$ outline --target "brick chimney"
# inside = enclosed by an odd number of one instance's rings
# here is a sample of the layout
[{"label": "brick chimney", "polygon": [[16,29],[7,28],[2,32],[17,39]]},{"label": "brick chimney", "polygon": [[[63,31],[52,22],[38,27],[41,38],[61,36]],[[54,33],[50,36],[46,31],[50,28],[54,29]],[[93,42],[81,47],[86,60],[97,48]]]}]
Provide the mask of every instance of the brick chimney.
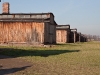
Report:
[{"label": "brick chimney", "polygon": [[8,2],[4,2],[2,5],[2,13],[5,14],[9,14],[9,8],[10,4]]}]

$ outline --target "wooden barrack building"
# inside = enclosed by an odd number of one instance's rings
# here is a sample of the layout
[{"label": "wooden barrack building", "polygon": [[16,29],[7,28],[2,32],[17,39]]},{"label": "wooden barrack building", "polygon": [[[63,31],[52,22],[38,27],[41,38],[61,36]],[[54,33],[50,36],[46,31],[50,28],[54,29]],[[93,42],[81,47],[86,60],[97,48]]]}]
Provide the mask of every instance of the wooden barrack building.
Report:
[{"label": "wooden barrack building", "polygon": [[[9,9],[8,8],[10,7],[7,7],[7,9],[8,10],[3,10],[3,13],[0,14],[0,43],[24,43],[39,44],[51,44],[56,43],[56,25],[57,25],[54,19],[54,17],[53,13],[9,13]],[[3,5],[3,8],[6,7],[6,6]]]},{"label": "wooden barrack building", "polygon": [[81,32],[77,32],[76,39],[77,42],[81,42]]},{"label": "wooden barrack building", "polygon": [[57,25],[56,30],[56,42],[59,43],[69,43],[69,39],[70,29],[70,25]]},{"label": "wooden barrack building", "polygon": [[78,40],[76,39],[77,35],[77,29],[76,28],[74,29],[70,29],[70,34],[69,39],[70,37],[69,41],[70,43],[74,43]]}]

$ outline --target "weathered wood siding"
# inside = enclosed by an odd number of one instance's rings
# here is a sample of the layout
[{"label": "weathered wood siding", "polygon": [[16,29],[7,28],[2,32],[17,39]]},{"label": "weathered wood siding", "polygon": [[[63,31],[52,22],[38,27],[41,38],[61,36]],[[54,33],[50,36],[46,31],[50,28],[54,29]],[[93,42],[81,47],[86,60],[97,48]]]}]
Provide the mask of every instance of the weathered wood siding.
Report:
[{"label": "weathered wood siding", "polygon": [[44,32],[45,32],[44,38],[45,37],[44,41],[46,45],[47,44],[50,43],[48,44],[52,43],[56,43],[56,25],[53,25],[48,22],[46,23],[45,24],[44,30],[45,28]]},{"label": "weathered wood siding", "polygon": [[53,14],[49,14],[50,16],[50,21],[53,25],[54,21],[54,15]]},{"label": "weathered wood siding", "polygon": [[67,34],[66,30],[56,30],[56,42],[59,43],[66,43],[67,41]]},{"label": "weathered wood siding", "polygon": [[79,42],[79,34],[77,34],[76,39],[77,42]]},{"label": "weathered wood siding", "polygon": [[32,43],[37,43],[35,42],[39,43],[43,43],[44,41],[44,23],[40,22],[0,22],[0,42],[2,43],[17,42],[18,43],[19,41],[19,43],[23,42]]},{"label": "weathered wood siding", "polygon": [[69,29],[65,32],[67,32],[66,38],[67,36],[66,42],[69,43],[69,39],[70,33]]},{"label": "weathered wood siding", "polygon": [[50,34],[51,40],[50,38],[51,42],[52,43],[56,43],[56,25],[51,25],[50,28]]},{"label": "weathered wood siding", "polygon": [[46,41],[44,43],[46,44],[50,42],[50,41],[49,37],[50,39],[49,35],[50,31],[50,27],[49,23],[45,23],[44,27],[45,31],[44,29],[45,34],[44,32],[44,39],[45,37],[44,41]]},{"label": "weathered wood siding", "polygon": [[77,33],[76,40],[77,42],[81,42],[81,33]]},{"label": "weathered wood siding", "polygon": [[69,41],[71,43],[75,43],[76,41],[77,32],[70,32]]},{"label": "weathered wood siding", "polygon": [[[81,36],[81,42],[87,42],[87,40],[86,36],[82,35]],[[89,41],[91,41],[90,39]]]}]

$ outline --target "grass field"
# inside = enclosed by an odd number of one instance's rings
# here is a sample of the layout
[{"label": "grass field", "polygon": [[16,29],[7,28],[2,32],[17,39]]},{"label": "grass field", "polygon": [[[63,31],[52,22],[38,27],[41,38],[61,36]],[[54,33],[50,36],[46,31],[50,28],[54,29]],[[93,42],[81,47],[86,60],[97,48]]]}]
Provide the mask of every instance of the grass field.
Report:
[{"label": "grass field", "polygon": [[50,48],[51,47],[44,48],[46,47],[18,47],[20,48],[16,47],[7,47],[1,46],[0,49],[0,54],[5,55],[7,55],[17,57],[33,63],[34,65],[35,63],[34,67],[30,68],[30,70],[26,72],[22,71],[19,73],[24,72],[24,75],[100,75],[100,42],[85,42],[87,43],[83,43],[67,44],[59,44],[55,46]]}]

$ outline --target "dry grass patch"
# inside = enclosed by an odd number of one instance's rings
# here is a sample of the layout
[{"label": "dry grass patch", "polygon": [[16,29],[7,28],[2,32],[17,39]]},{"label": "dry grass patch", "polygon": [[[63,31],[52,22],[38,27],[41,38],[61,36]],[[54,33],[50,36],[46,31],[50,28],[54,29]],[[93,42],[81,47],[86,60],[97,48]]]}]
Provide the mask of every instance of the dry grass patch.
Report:
[{"label": "dry grass patch", "polygon": [[20,75],[24,73],[24,75],[100,75],[100,42],[86,42],[86,43],[66,44],[59,44],[56,46],[51,48],[47,48],[41,47],[43,48],[31,47],[18,48],[14,47],[1,47],[0,50],[3,50],[0,53],[1,54],[17,57],[24,59],[27,61],[32,62],[33,64],[33,65],[30,69],[29,71],[23,71],[17,73],[15,73]]}]

